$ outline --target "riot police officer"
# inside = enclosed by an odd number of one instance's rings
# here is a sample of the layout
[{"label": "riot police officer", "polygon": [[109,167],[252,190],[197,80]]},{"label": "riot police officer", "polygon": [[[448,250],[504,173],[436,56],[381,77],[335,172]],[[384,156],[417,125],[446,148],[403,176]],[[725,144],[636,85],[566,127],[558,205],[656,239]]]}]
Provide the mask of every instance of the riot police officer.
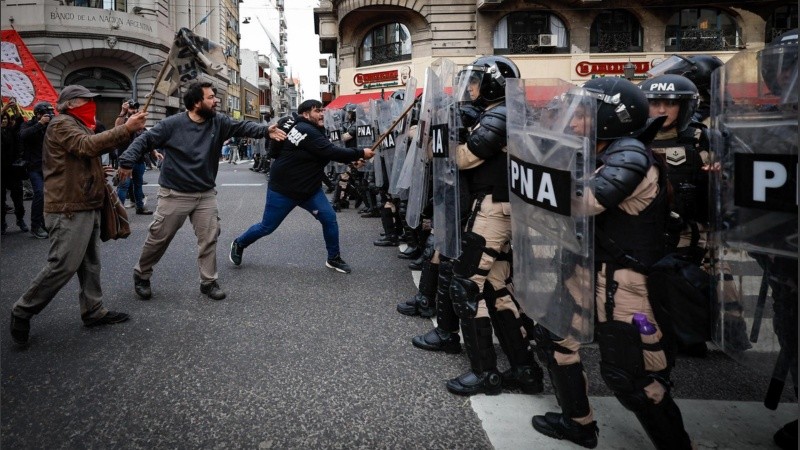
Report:
[{"label": "riot police officer", "polygon": [[700,98],[697,108],[693,116],[693,120],[707,124],[711,112],[710,101],[711,74],[724,63],[717,57],[712,55],[693,55],[685,57],[678,55],[672,55],[671,57],[655,66],[648,71],[648,75],[653,77],[665,74],[672,74],[684,76],[694,83],[698,91]]},{"label": "riot police officer", "polygon": [[[653,127],[661,127],[662,118],[647,128],[649,103],[641,89],[625,79],[607,77],[588,81],[583,87],[597,102],[596,119],[585,111],[573,121],[596,120],[598,169],[591,178],[587,214],[595,216],[595,251],[597,327],[596,336],[601,355],[601,376],[620,402],[635,414],[655,446],[660,449],[691,449],[691,442],[684,428],[680,411],[669,393],[672,356],[662,344],[662,317],[657,306],[651,303],[646,287],[648,267],[660,259],[664,252],[663,235],[668,212],[666,179],[663,169],[646,145]],[[579,344],[574,338],[557,336],[538,323],[536,327],[537,350],[541,360],[545,361],[562,411],[533,417],[532,424],[537,431],[558,439],[566,439],[588,448],[596,448],[598,430],[588,401],[586,379],[578,352]],[[576,130],[583,127],[575,123]]]},{"label": "riot police officer", "polygon": [[[459,73],[459,92],[467,95],[472,104],[482,109],[474,124],[470,124],[462,135],[464,142],[456,147],[456,162],[472,198],[472,208],[462,239],[460,257],[455,262],[440,261],[440,286],[452,269],[448,296],[437,296],[437,313],[449,307],[449,302],[458,319],[440,320],[437,328],[426,334],[413,339],[413,344],[422,349],[456,351],[458,336],[453,328],[459,321],[465,349],[470,360],[471,370],[447,382],[448,390],[458,395],[497,394],[504,388],[521,388],[524,392],[534,394],[542,391],[542,371],[535,361],[523,323],[522,310],[514,297],[511,276],[511,228],[507,170],[506,133],[505,78],[519,78],[519,70],[510,59],[500,56],[485,56],[477,59]],[[492,339],[493,329],[512,367],[499,374]],[[443,311],[446,318],[452,313]]]}]

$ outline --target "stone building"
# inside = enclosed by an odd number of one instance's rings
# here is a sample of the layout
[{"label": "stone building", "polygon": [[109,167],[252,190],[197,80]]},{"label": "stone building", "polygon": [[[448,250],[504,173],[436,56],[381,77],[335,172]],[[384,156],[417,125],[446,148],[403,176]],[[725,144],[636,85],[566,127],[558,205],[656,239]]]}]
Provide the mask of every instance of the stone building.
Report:
[{"label": "stone building", "polygon": [[798,6],[796,1],[778,0],[707,2],[676,2],[672,0],[404,0],[321,0],[315,11],[315,26],[320,38],[320,52],[335,54],[338,84],[330,84],[324,90],[339,96],[355,94],[374,94],[382,89],[393,90],[402,85],[408,76],[423,78],[425,68],[438,58],[448,58],[459,64],[468,64],[479,55],[502,54],[514,60],[525,78],[558,78],[579,83],[596,76],[622,74],[625,64],[631,62],[639,79],[652,66],[673,53],[687,54],[702,53],[715,55],[725,61],[742,48],[759,48],[785,30],[797,27]]}]

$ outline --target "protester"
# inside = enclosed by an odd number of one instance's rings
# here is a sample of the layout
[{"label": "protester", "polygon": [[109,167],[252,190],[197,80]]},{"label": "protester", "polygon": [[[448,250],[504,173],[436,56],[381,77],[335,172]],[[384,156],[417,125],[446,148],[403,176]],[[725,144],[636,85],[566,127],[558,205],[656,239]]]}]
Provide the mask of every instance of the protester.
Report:
[{"label": "protester", "polygon": [[11,335],[16,344],[25,344],[29,341],[30,319],[44,309],[66,283],[77,273],[80,287],[79,301],[83,323],[88,327],[124,322],[129,318],[127,314],[108,310],[103,306],[100,279],[100,258],[99,239],[101,210],[105,196],[106,175],[102,166],[100,156],[129,141],[132,134],[145,127],[146,113],[137,113],[124,124],[99,134],[94,134],[96,105],[93,97],[98,96],[79,84],[63,88],[57,103],[60,115],[52,120],[45,133],[43,146],[44,204],[45,217],[51,242],[46,264],[33,281],[28,289],[13,306],[11,317]]},{"label": "protester", "polygon": [[[145,198],[142,187],[144,183],[143,177],[146,170],[144,155],[133,166],[132,177],[124,182],[120,182],[117,191],[120,201],[124,204],[128,196],[129,190],[133,194],[131,197],[135,205],[137,215],[152,215],[153,211],[146,208],[145,203]],[[120,113],[115,121],[115,125],[124,124],[129,117],[138,112],[139,108],[139,103],[132,99],[123,102]],[[153,148],[150,153],[155,159],[159,160],[164,159],[162,155]],[[119,149],[118,154],[124,153],[124,149]],[[143,131],[139,131],[136,136],[143,133]]]},{"label": "protester", "polygon": [[19,124],[9,115],[8,110],[16,106],[13,99],[2,106],[2,142],[0,146],[2,153],[0,160],[2,171],[0,175],[0,182],[2,189],[3,208],[0,212],[2,219],[2,234],[6,234],[7,228],[6,217],[6,193],[9,193],[14,206],[13,210],[17,220],[17,225],[23,233],[29,230],[24,220],[25,210],[23,200],[23,191],[22,182],[25,171],[25,167],[15,167],[15,162],[19,160],[20,152],[18,133]]},{"label": "protester", "polygon": [[34,237],[41,239],[46,239],[48,234],[45,228],[44,215],[44,183],[42,163],[43,153],[43,142],[46,130],[54,115],[52,105],[47,102],[39,102],[34,107],[34,117],[20,127],[20,140],[27,164],[27,169],[33,192],[33,197],[31,205],[31,232]]},{"label": "protester", "polygon": [[322,103],[316,100],[306,100],[298,108],[298,116],[294,119],[285,119],[280,127],[287,133],[287,140],[281,144],[273,142],[269,145],[280,146],[278,152],[270,152],[277,155],[271,167],[265,207],[261,222],[253,225],[231,243],[230,259],[235,265],[240,266],[244,249],[259,239],[272,233],[295,207],[299,206],[313,215],[322,225],[327,251],[327,267],[343,273],[351,273],[351,268],[340,256],[338,225],[334,211],[321,187],[325,167],[331,160],[346,163],[372,158],[375,153],[370,149],[358,150],[334,146],[326,136],[324,129]]},{"label": "protester", "polygon": [[215,300],[222,300],[227,296],[217,283],[216,244],[220,230],[215,185],[223,143],[231,137],[265,137],[269,129],[270,137],[281,141],[286,135],[276,128],[249,121],[237,121],[215,111],[220,101],[210,82],[194,82],[186,89],[183,99],[187,112],[168,117],[137,138],[119,158],[119,173],[121,183],[131,176],[133,166],[147,152],[156,148],[162,149],[164,154],[159,180],[158,205],[138,262],[134,268],[135,293],[143,300],[151,299],[152,294],[150,280],[154,267],[165,253],[172,239],[188,217],[192,223],[198,243],[198,260],[201,282],[200,292]]}]

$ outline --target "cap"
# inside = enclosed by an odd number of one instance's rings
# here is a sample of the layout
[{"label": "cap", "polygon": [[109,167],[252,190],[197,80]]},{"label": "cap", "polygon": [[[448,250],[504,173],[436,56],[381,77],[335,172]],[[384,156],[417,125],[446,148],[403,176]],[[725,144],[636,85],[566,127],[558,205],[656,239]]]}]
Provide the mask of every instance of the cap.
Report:
[{"label": "cap", "polygon": [[70,85],[63,88],[60,95],[59,94],[58,103],[62,103],[76,98],[92,98],[97,96],[101,94],[93,93],[83,86],[79,85]]}]

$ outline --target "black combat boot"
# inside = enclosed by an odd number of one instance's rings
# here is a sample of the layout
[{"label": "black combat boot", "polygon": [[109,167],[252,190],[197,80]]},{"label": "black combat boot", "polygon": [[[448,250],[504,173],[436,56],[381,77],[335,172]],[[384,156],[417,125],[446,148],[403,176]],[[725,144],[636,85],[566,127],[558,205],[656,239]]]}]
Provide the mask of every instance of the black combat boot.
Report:
[{"label": "black combat boot", "polygon": [[591,410],[588,401],[582,363],[559,366],[550,354],[547,369],[558,401],[562,409],[562,413],[549,412],[542,416],[538,415],[532,417],[532,426],[541,433],[556,439],[565,439],[587,448],[596,448],[599,431],[595,422],[583,426],[571,419],[588,416]]},{"label": "black combat boot", "polygon": [[682,419],[682,415],[679,408],[668,391],[657,405],[648,400],[634,404],[627,404],[619,395],[618,398],[625,407],[633,411],[657,450],[671,449],[678,449],[688,450],[692,449],[691,440],[686,431]]},{"label": "black combat boot", "polygon": [[449,295],[449,289],[452,277],[452,262],[444,258],[440,263],[435,305],[437,320],[437,328],[425,334],[414,337],[411,342],[415,347],[431,351],[443,351],[447,353],[459,353],[461,349],[458,332],[459,326],[459,320],[452,307],[452,302]]},{"label": "black combat boot", "polygon": [[390,208],[382,208],[380,211],[381,221],[384,231],[384,235],[382,239],[372,242],[376,246],[380,246],[384,247],[391,246],[395,247],[399,245],[399,241],[397,236],[395,233],[394,221],[392,216],[392,212]]},{"label": "black combat boot", "polygon": [[425,318],[433,317],[436,313],[436,298],[439,272],[439,265],[426,261],[420,277],[418,292],[412,299],[397,305],[397,311],[404,315],[413,316],[419,315]]},{"label": "black combat boot", "polygon": [[422,253],[419,258],[410,263],[409,263],[408,267],[412,270],[422,270],[422,266],[424,262],[429,260],[432,258],[435,251],[435,240],[433,234],[429,234],[427,239]]},{"label": "black combat boot", "polygon": [[501,374],[504,389],[519,389],[528,394],[537,394],[543,392],[543,371],[536,362],[533,354],[529,347],[529,340],[522,336],[520,319],[516,318],[513,311],[509,310],[495,311],[490,310],[492,321],[494,325],[494,331],[503,350],[507,356],[511,367]]},{"label": "black combat boot", "polygon": [[419,227],[416,229],[410,229],[410,237],[407,238],[406,241],[408,245],[406,249],[398,253],[398,258],[414,260],[418,258],[421,254],[423,250],[422,245],[422,241],[419,240]]},{"label": "black combat boot", "polygon": [[483,393],[487,395],[496,395],[500,393],[502,388],[501,376],[496,367],[496,356],[493,345],[491,320],[487,317],[468,319],[461,319],[461,329],[464,340],[464,345],[471,363],[471,370],[447,382],[447,389],[454,394],[468,396]]}]

